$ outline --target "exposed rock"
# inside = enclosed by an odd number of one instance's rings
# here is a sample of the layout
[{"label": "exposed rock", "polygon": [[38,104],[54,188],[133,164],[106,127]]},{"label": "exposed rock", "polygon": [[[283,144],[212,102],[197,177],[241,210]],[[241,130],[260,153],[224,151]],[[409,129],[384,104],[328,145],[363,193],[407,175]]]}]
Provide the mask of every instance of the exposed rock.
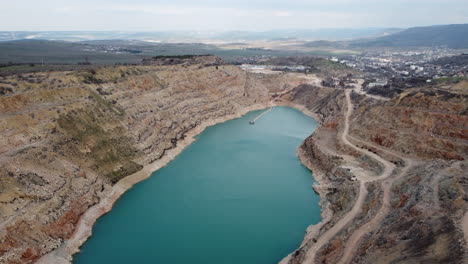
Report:
[{"label": "exposed rock", "polygon": [[[349,90],[321,87],[319,82],[312,82],[311,75],[247,73],[238,67],[227,65],[214,56],[194,56],[196,57],[154,58],[145,61],[146,66],[105,67],[92,71],[38,73],[30,75],[34,82],[13,76],[6,77],[5,83],[14,84],[15,89],[8,89],[0,99],[0,263],[31,263],[38,260],[49,264],[51,259],[67,261],[89,235],[95,220],[110,210],[114,202],[130,187],[170,161],[206,127],[244,114],[248,111],[267,107],[274,95],[283,94],[277,103],[292,106],[318,118],[321,125],[299,148],[298,153],[303,163],[313,170],[318,184],[313,187],[321,195],[322,223],[309,227],[300,248],[287,257],[282,263],[298,263],[309,262],[310,251],[323,235],[336,226],[362,200],[362,206],[356,215],[320,248],[314,251],[314,263],[336,263],[342,260],[351,247],[350,263],[466,263],[466,247],[461,223],[467,209],[468,178],[467,172],[468,144],[467,96],[455,88],[448,91],[420,89],[408,90],[387,102],[354,93],[349,97]],[[394,168],[388,178],[362,183],[357,175],[369,178],[382,174],[388,166]],[[349,242],[363,226],[371,228],[350,247]],[[344,120],[349,116],[348,145],[342,139]],[[353,102],[352,116],[346,115],[349,99]],[[384,160],[376,160],[375,155]]]},{"label": "exposed rock", "polygon": [[[16,83],[13,95],[0,98],[0,262],[30,263],[76,236],[79,221],[85,212],[95,205],[103,203],[109,209],[130,182],[149,176],[152,167],[174,154],[173,150],[180,151],[185,144],[189,144],[194,132],[200,133],[204,127],[265,106],[270,99],[269,91],[281,91],[308,81],[297,75],[266,76],[247,73],[235,66],[223,65],[217,57],[195,57],[189,61],[185,59],[179,63],[171,62],[169,66],[150,66],[106,67],[91,71],[38,73],[32,76],[42,81],[31,83],[15,76],[7,77],[9,83]],[[130,174],[138,176],[117,184],[123,179],[127,179]]]},{"label": "exposed rock", "polygon": [[[349,210],[350,206],[344,206],[343,201],[348,201],[351,206],[356,196],[356,188],[347,191],[349,184],[345,182],[349,176],[336,174],[339,168],[349,163],[349,161],[329,157],[348,155],[369,164],[360,164],[359,168],[366,168],[370,171],[377,166],[369,157],[360,157],[346,148],[339,147],[340,143],[337,130],[342,125],[340,108],[333,108],[323,116],[323,120],[329,120],[301,145],[302,160],[313,165],[314,174],[327,175],[328,181],[327,188],[320,187],[322,197],[327,197],[326,202],[321,202],[322,207],[333,215],[326,217],[319,225],[308,227],[315,232],[307,235],[300,248],[281,262],[284,263],[464,263],[468,260],[466,245],[463,236],[462,222],[467,208],[468,176],[466,172],[468,152],[467,129],[467,98],[462,93],[421,89],[412,89],[386,103],[366,97],[353,94],[352,99],[357,106],[351,119],[350,139],[358,146],[385,158],[400,167],[405,163],[398,157],[403,156],[416,162],[407,172],[390,177],[387,181],[391,184],[389,208],[382,221],[371,227],[369,222],[381,214],[381,195],[372,195],[372,191],[380,194],[378,180],[366,188],[369,192],[359,215],[354,218],[352,224],[342,230],[314,254],[314,259],[309,258],[310,250],[324,232],[330,229]],[[321,102],[314,102],[315,98],[310,95],[318,92],[311,87],[303,86],[296,91],[301,94],[293,99],[316,111]],[[359,227],[369,225],[369,229],[355,245],[346,245],[348,239]],[[346,247],[354,248],[351,258],[344,262],[342,258]],[[327,100],[326,105],[334,104]]]}]

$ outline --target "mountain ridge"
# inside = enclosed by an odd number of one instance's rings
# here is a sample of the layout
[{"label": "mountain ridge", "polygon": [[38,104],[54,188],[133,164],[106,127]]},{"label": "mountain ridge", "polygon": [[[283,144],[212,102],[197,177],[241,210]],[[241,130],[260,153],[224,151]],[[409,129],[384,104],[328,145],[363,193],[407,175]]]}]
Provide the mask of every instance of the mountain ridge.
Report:
[{"label": "mountain ridge", "polygon": [[369,41],[366,43],[360,43],[352,44],[351,47],[356,45],[363,47],[404,47],[445,46],[456,49],[464,48],[468,48],[468,24],[453,24],[451,25],[439,25],[427,27],[416,27],[407,29],[388,36],[380,37],[373,41]]},{"label": "mountain ridge", "polygon": [[308,42],[302,45],[306,47],[323,47],[346,48],[354,49],[375,48],[409,48],[424,47],[447,46],[448,48],[459,49],[468,49],[468,24],[453,24],[451,25],[439,25],[423,27],[416,27],[410,28],[385,36],[374,38],[365,38],[348,41],[331,41],[323,40]]}]

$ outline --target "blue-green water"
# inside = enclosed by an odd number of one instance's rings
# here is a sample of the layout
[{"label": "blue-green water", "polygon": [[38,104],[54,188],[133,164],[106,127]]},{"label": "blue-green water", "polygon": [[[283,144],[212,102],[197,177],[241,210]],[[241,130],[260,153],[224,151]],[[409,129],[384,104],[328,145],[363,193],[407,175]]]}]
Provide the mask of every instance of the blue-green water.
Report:
[{"label": "blue-green water", "polygon": [[184,150],[174,161],[153,174],[151,178],[136,185],[119,199],[110,213],[99,219],[93,229],[93,235],[83,246],[80,253],[75,256],[74,263],[84,264],[105,263],[204,264],[269,264],[276,263],[293,251],[300,245],[308,225],[320,222],[319,198],[312,190],[313,179],[310,172],[302,166],[296,155],[297,146],[316,129],[316,121],[292,108],[277,107],[264,116],[254,126],[247,123],[261,112],[252,112],[241,118],[210,127],[197,137],[197,141]]}]

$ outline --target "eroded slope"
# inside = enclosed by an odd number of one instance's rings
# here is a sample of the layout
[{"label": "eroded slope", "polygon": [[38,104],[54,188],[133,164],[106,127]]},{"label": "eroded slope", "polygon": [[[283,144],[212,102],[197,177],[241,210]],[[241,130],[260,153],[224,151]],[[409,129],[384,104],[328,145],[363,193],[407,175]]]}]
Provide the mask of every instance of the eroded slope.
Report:
[{"label": "eroded slope", "polygon": [[192,130],[205,122],[231,115],[255,105],[260,108],[270,100],[269,90],[278,91],[299,85],[303,80],[285,75],[266,76],[246,73],[236,66],[195,64],[191,65],[107,67],[96,70],[76,72],[55,72],[6,77],[0,80],[2,86],[10,92],[0,98],[0,262],[30,263],[59,246],[73,235],[80,218],[86,210],[109,195],[113,185],[123,178],[139,171],[146,165],[160,159]]},{"label": "eroded slope", "polygon": [[[348,90],[330,99],[342,105],[347,105],[347,110],[328,107],[329,112],[322,127],[301,146],[299,153],[302,160],[312,168],[320,184],[315,188],[327,200],[322,202],[324,220],[320,225],[310,227],[301,247],[285,259],[282,263],[465,263],[467,260],[463,229],[463,218],[467,208],[468,176],[466,172],[468,155],[466,134],[468,124],[466,95],[454,89],[443,90],[425,88],[409,90],[387,102],[355,94]],[[303,103],[304,96],[292,99],[308,105],[312,109],[318,107],[312,96]],[[385,178],[382,170],[384,166],[393,167],[393,172]],[[351,126],[349,132],[344,128],[347,120]],[[349,93],[348,101],[343,100],[343,93]],[[349,110],[353,113],[348,119],[345,114]],[[363,193],[365,197],[364,202],[359,201]],[[358,214],[353,210],[359,205]],[[318,92],[310,90],[309,94]],[[305,92],[297,90],[297,94]]]}]

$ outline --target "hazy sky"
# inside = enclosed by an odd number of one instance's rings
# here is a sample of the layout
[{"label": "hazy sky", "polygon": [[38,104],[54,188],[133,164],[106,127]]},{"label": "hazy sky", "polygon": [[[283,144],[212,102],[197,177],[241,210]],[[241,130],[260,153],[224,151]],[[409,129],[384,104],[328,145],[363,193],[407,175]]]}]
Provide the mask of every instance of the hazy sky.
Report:
[{"label": "hazy sky", "polygon": [[468,0],[196,0],[53,0],[0,0],[0,30],[107,30],[140,31],[195,30],[242,30],[297,29],[379,27],[405,27],[441,24],[468,23]]}]

